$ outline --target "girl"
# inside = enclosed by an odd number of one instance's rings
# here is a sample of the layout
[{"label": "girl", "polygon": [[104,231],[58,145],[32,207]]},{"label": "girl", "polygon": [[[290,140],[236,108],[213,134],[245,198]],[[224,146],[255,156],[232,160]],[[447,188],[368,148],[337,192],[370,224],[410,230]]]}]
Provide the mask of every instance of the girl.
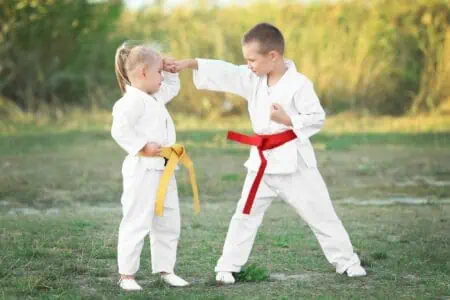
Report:
[{"label": "girl", "polygon": [[172,286],[185,286],[189,283],[174,274],[174,268],[180,231],[179,201],[175,176],[171,178],[167,191],[164,207],[164,214],[160,217],[155,215],[155,196],[165,164],[165,159],[159,156],[162,147],[173,145],[176,139],[174,123],[165,106],[172,99],[179,93],[180,85],[178,74],[169,72],[173,70],[171,60],[160,56],[155,50],[145,44],[135,45],[125,43],[117,49],[115,59],[115,70],[119,86],[124,96],[116,102],[113,108],[113,120],[111,132],[113,138],[128,154],[122,165],[123,189],[121,200],[123,217],[120,224],[118,240],[118,270],[120,274],[119,286],[125,290],[141,290],[142,288],[135,280],[135,273],[139,270],[140,257],[145,237],[150,235],[152,268],[153,273],[159,273],[164,281]]}]

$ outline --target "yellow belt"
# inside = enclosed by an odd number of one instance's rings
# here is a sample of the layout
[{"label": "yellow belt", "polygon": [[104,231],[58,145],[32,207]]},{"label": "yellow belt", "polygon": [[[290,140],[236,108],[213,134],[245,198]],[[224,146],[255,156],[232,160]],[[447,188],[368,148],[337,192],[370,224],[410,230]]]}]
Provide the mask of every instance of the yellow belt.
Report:
[{"label": "yellow belt", "polygon": [[193,199],[194,211],[198,214],[200,211],[200,203],[198,191],[198,187],[196,181],[195,173],[192,160],[190,158],[187,154],[185,149],[183,145],[175,144],[170,147],[163,147],[161,150],[160,156],[168,160],[161,178],[156,195],[155,212],[156,216],[163,216],[164,207],[164,203],[169,183],[178,162],[180,162],[188,169],[189,173],[190,180],[193,192]]}]

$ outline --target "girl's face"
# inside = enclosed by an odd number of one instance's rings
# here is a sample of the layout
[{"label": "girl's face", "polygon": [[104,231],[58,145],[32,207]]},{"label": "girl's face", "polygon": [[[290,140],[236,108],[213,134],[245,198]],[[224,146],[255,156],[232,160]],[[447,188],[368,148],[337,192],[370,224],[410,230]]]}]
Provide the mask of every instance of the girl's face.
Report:
[{"label": "girl's face", "polygon": [[155,93],[159,90],[163,80],[164,79],[162,75],[163,67],[163,62],[162,60],[159,56],[152,64],[147,66],[143,71],[143,79],[145,88],[147,93],[151,94]]}]

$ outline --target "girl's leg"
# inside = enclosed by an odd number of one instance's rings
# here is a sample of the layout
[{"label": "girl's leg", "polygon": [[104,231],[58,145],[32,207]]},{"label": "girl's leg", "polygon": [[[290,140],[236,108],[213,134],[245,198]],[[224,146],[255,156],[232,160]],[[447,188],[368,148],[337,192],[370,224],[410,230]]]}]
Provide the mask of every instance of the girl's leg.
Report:
[{"label": "girl's leg", "polygon": [[170,181],[164,205],[164,215],[160,217],[155,215],[153,218],[152,227],[150,231],[152,266],[153,273],[174,273],[174,269],[176,261],[177,247],[180,234],[180,218],[179,201],[175,176],[175,174]]},{"label": "girl's leg", "polygon": [[150,230],[151,226],[154,209],[154,197],[159,180],[159,174],[154,171],[148,170],[142,167],[137,170],[132,176],[124,177],[123,192],[121,201],[123,217],[119,227],[118,248],[118,269],[120,274],[125,277],[134,278],[134,274],[138,271],[140,264],[140,257],[144,241]]}]

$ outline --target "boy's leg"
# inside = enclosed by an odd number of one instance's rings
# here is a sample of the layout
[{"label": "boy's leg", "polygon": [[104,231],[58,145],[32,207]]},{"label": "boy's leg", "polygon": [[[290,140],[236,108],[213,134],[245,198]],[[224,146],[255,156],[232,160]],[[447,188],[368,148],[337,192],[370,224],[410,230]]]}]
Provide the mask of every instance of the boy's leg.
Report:
[{"label": "boy's leg", "polygon": [[119,227],[118,246],[118,269],[120,274],[125,275],[133,275],[138,271],[140,263],[140,256],[145,238],[150,231],[153,214],[153,205],[152,198],[156,191],[156,187],[159,181],[156,173],[140,166],[134,175],[124,178],[123,191],[121,202],[122,202],[122,210],[123,216]]},{"label": "boy's leg", "polygon": [[357,255],[354,251],[348,234],[336,213],[333,206],[326,186],[320,173],[317,168],[308,168],[304,165],[300,171],[293,174],[285,175],[272,175],[269,181],[273,188],[278,190],[281,197],[289,204],[296,209],[298,213],[310,227],[318,240],[323,251],[328,261],[336,267],[336,272],[342,274],[350,267],[355,266],[360,266],[360,261]]},{"label": "boy's leg", "polygon": [[243,214],[243,209],[245,205],[249,191],[255,177],[256,173],[249,171],[245,181],[241,197],[237,205],[236,211],[231,220],[225,241],[222,254],[215,268],[215,272],[239,272],[248,259],[259,227],[262,221],[265,212],[270,205],[273,199],[277,195],[264,184],[264,177],[258,190],[251,211],[249,215]]},{"label": "boy's leg", "polygon": [[180,234],[180,218],[179,201],[175,176],[173,176],[169,184],[164,205],[164,215],[160,217],[155,215],[153,218],[152,227],[150,233],[151,253],[152,267],[153,273],[159,273],[163,272],[168,273],[173,273],[176,260],[178,242]]}]

